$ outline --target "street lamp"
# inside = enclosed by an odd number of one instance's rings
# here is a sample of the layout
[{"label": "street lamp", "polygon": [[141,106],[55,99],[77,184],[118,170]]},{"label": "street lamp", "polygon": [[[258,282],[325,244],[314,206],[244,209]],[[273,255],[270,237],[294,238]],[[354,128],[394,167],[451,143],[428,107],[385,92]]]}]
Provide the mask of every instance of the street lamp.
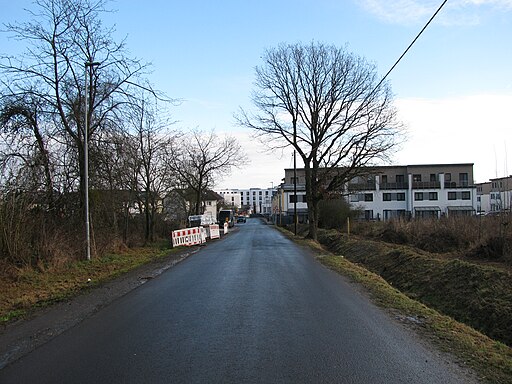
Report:
[{"label": "street lamp", "polygon": [[91,77],[92,73],[92,69],[94,66],[98,66],[101,64],[98,62],[91,62],[89,61],[84,63],[85,71],[85,113],[84,136],[84,178],[85,200],[85,214],[86,236],[86,250],[87,260],[91,259],[90,233],[89,212],[89,186],[88,155],[88,133],[89,129],[88,112],[89,107],[88,104],[88,73]]}]

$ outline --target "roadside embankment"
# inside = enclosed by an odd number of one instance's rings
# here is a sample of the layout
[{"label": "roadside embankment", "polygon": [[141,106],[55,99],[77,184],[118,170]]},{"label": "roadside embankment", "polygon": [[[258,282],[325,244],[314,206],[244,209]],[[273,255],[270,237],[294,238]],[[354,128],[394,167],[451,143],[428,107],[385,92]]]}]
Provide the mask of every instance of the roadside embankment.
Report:
[{"label": "roadside embankment", "polygon": [[401,245],[396,245],[343,235],[335,231],[320,231],[319,242],[335,254],[342,255],[351,261],[359,264],[382,277],[390,284],[408,296],[434,309],[474,328],[494,339],[512,346],[512,271],[488,264],[475,263],[455,258],[444,257]]}]

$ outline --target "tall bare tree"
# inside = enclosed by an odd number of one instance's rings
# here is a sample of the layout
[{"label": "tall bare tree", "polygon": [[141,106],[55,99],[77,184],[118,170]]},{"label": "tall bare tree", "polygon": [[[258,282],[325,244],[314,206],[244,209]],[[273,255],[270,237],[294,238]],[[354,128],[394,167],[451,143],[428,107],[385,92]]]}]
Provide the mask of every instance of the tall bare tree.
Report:
[{"label": "tall bare tree", "polygon": [[266,50],[263,56],[264,65],[256,67],[256,78],[252,101],[258,110],[253,114],[241,110],[236,117],[241,125],[252,128],[272,148],[293,147],[304,163],[306,182],[306,198],[308,207],[309,237],[316,240],[319,214],[318,204],[326,194],[339,191],[346,182],[377,161],[387,159],[390,151],[398,141],[401,126],[396,120],[396,112],[392,104],[392,96],[389,84],[383,83],[377,87],[378,79],[376,68],[360,57],[342,48],[313,42],[309,44],[285,44]]},{"label": "tall bare tree", "polygon": [[168,157],[173,157],[173,142],[176,136],[175,132],[170,131],[169,126],[171,122],[158,113],[158,105],[142,95],[137,106],[133,112],[132,122],[136,149],[137,158],[134,163],[138,180],[137,189],[142,200],[142,206],[145,219],[145,242],[154,241],[154,220],[160,204],[164,196],[172,190],[175,185],[174,174],[167,169]]},{"label": "tall bare tree", "polygon": [[[12,98],[30,97],[45,106],[45,117],[54,125],[65,142],[75,147],[79,187],[83,198],[85,181],[84,166],[84,142],[93,139],[101,130],[119,126],[120,112],[122,108],[131,102],[134,90],[146,85],[143,77],[149,66],[127,56],[125,42],[117,43],[112,39],[113,30],[104,28],[99,17],[105,11],[106,0],[35,0],[30,22],[7,24],[7,30],[14,38],[27,43],[28,47],[24,54],[17,57],[0,56],[0,71],[4,88],[2,93]],[[89,121],[89,128],[86,136],[84,126],[86,113]],[[85,81],[89,83],[88,94],[85,95]],[[86,97],[88,98],[87,111],[84,110]]]},{"label": "tall bare tree", "polygon": [[188,134],[183,136],[174,143],[174,155],[169,157],[169,169],[175,172],[180,185],[183,190],[192,191],[194,197],[192,214],[201,214],[203,197],[207,189],[211,189],[221,178],[229,174],[233,168],[237,168],[246,164],[247,158],[240,145],[236,139],[230,136],[225,136],[223,139],[216,135],[214,131],[206,132],[195,129]]},{"label": "tall bare tree", "polygon": [[[103,25],[101,19],[102,15],[109,11],[106,6],[109,0],[34,0],[29,15],[29,21],[12,23],[5,26],[5,32],[26,46],[24,53],[16,56],[0,55],[0,102],[1,126],[4,140],[0,145],[2,160],[17,160],[16,167],[12,161],[8,167],[13,176],[23,171],[23,177],[16,177],[18,187],[25,180],[37,180],[40,185],[31,185],[31,192],[40,192],[44,186],[47,198],[47,205],[53,206],[54,189],[67,198],[61,200],[66,207],[69,221],[76,220],[76,212],[85,213],[76,206],[85,202],[85,144],[88,143],[91,151],[91,188],[120,187],[113,184],[114,179],[103,180],[102,177],[111,177],[115,171],[114,167],[102,167],[107,163],[98,161],[108,158],[101,151],[118,155],[122,145],[108,144],[104,140],[128,138],[126,118],[137,104],[141,88],[158,98],[162,97],[146,81],[145,76],[148,72],[150,65],[128,55],[124,41],[116,42],[113,38],[114,30]],[[113,224],[117,227],[117,218],[113,215]],[[27,177],[29,171],[38,177]],[[85,130],[85,121],[90,122]],[[10,152],[3,149],[17,149]],[[18,146],[8,146],[9,142]],[[74,224],[65,228],[75,228]],[[80,199],[75,198],[78,191]]]}]

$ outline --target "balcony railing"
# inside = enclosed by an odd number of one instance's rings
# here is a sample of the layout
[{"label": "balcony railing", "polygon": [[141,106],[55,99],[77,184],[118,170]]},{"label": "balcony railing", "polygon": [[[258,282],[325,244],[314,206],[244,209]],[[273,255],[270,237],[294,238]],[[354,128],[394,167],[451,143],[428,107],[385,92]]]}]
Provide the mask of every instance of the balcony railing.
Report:
[{"label": "balcony railing", "polygon": [[391,183],[381,183],[380,185],[380,189],[383,190],[393,190],[408,189],[408,183],[404,182],[393,182]]},{"label": "balcony railing", "polygon": [[469,182],[467,181],[459,181],[458,183],[454,181],[448,181],[444,183],[444,187],[447,188],[466,188],[470,186]]},{"label": "balcony railing", "polygon": [[425,182],[413,181],[413,186],[412,184],[413,189],[439,189],[441,185],[439,181],[431,181]]},{"label": "balcony railing", "polygon": [[376,183],[374,182],[369,182],[367,183],[349,183],[348,186],[348,190],[351,191],[361,191],[376,190]]}]

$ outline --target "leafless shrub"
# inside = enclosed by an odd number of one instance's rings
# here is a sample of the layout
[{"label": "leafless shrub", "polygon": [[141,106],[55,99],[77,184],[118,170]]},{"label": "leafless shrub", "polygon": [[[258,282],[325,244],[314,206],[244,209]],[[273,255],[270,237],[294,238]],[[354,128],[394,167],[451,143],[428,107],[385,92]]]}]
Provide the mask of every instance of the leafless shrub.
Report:
[{"label": "leafless shrub", "polygon": [[440,253],[451,252],[462,252],[475,257],[480,257],[488,259],[511,259],[512,237],[511,229],[508,224],[510,216],[501,217],[463,216],[455,216],[438,219],[420,219],[416,220],[396,219],[383,222],[370,222],[358,223],[353,226],[353,232],[372,238],[377,238],[391,243],[408,244],[430,252]]}]

